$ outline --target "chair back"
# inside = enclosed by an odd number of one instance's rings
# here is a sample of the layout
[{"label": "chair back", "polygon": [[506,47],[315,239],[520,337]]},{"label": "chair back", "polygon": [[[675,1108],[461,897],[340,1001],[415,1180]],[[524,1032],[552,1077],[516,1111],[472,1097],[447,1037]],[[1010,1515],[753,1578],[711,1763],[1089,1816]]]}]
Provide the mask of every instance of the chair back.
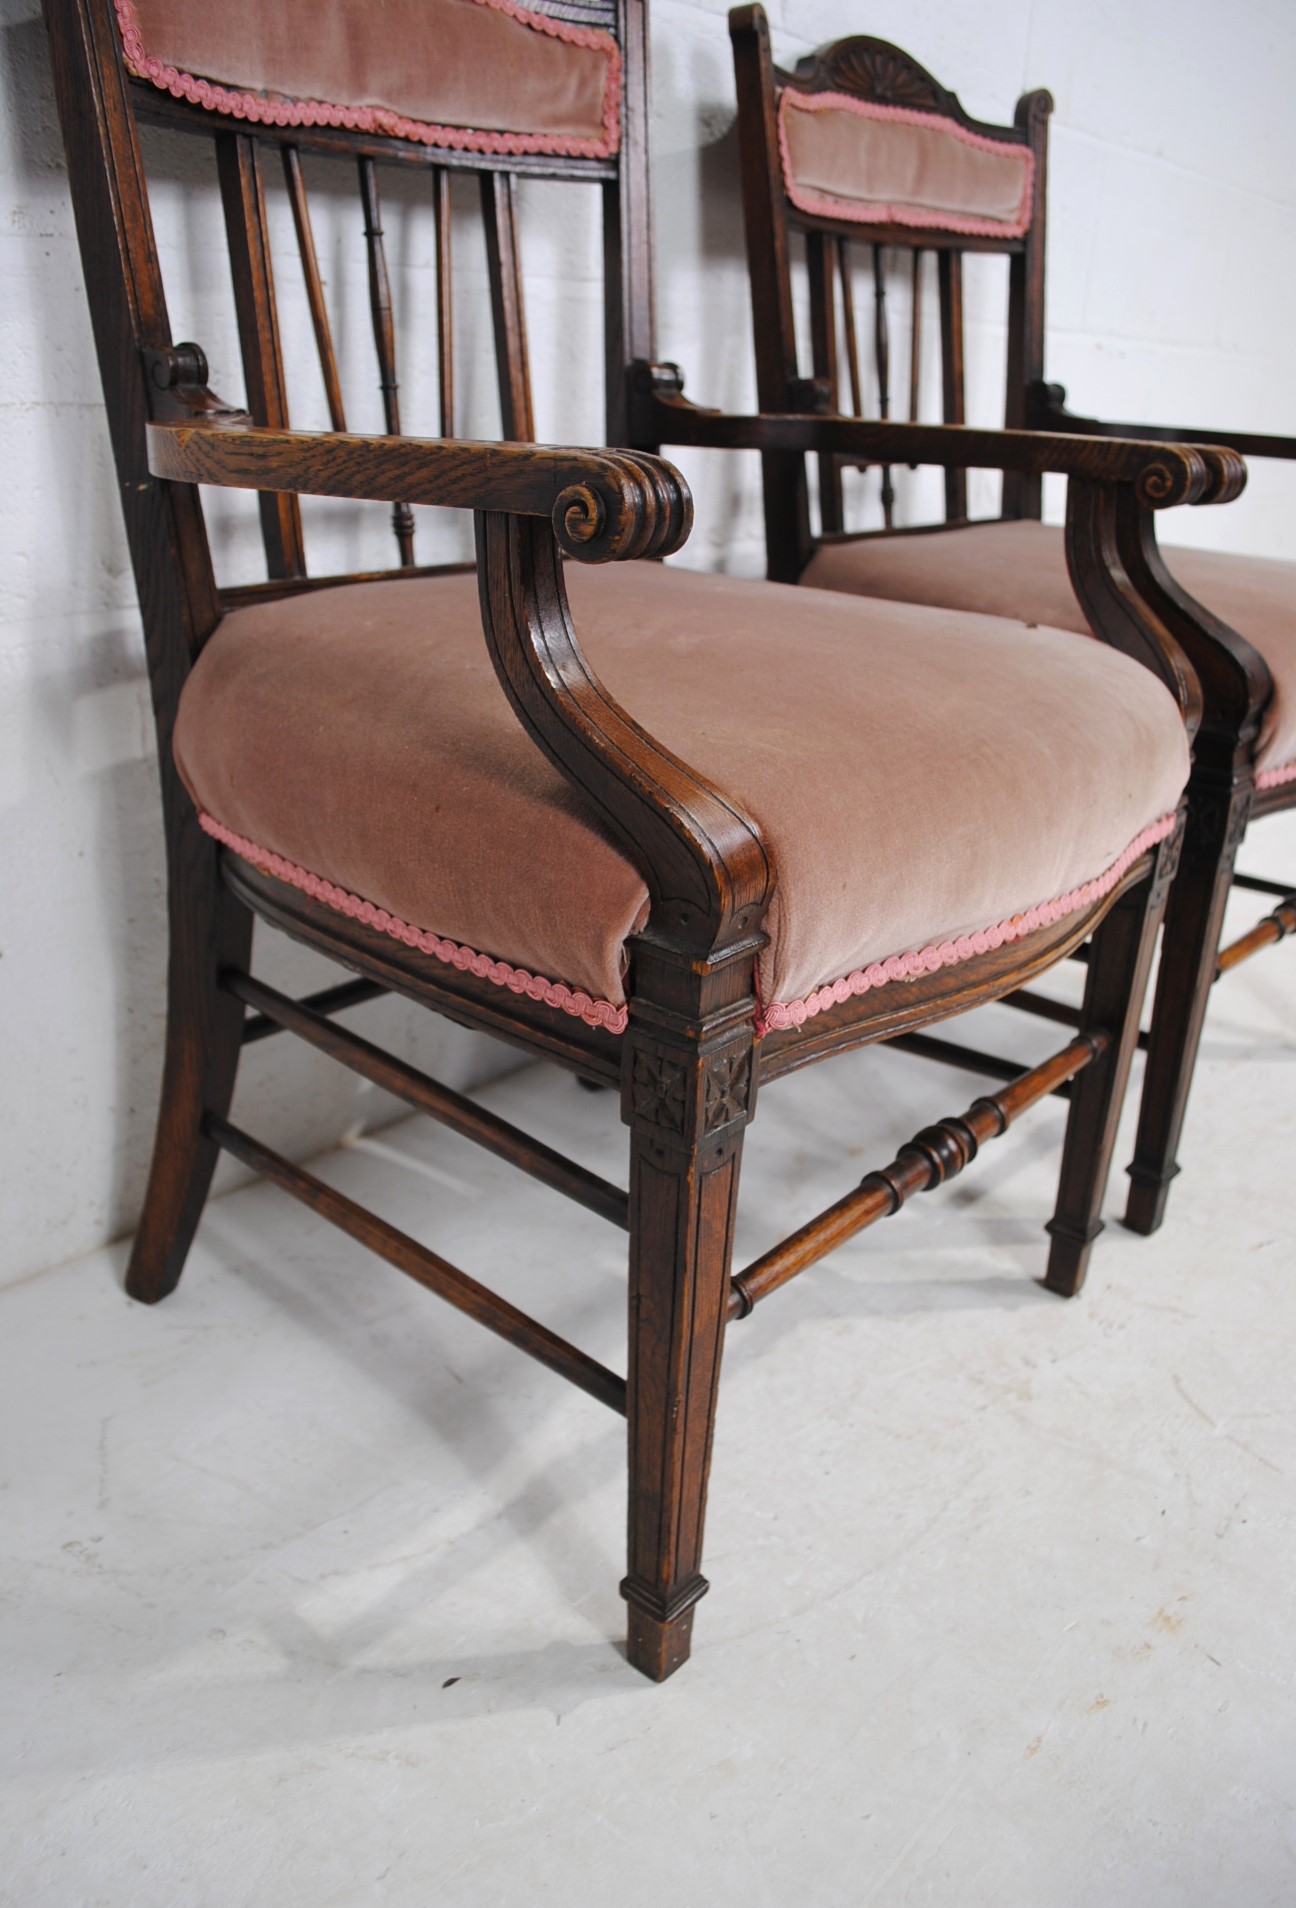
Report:
[{"label": "chair back", "polygon": [[[738,96],[747,248],[752,289],[760,407],[768,411],[819,409],[863,416],[862,358],[852,265],[856,248],[868,248],[873,292],[872,350],[879,416],[894,415],[888,294],[899,252],[909,284],[908,418],[918,422],[922,363],[923,297],[932,253],[939,304],[942,410],[946,423],[965,422],[963,256],[969,251],[1009,257],[1006,426],[1028,426],[1027,390],[1043,373],[1045,190],[1050,95],[1038,90],[1020,98],[1012,127],[986,125],[967,116],[956,97],[899,47],[861,35],[836,42],[784,72],[773,63],[765,15],[758,5],[730,13]],[[787,487],[805,489],[804,459],[783,469],[778,524],[768,512],[772,565],[779,561],[774,544],[800,543],[783,553],[781,573],[798,573],[808,558],[808,509],[803,494],[787,509]],[[792,233],[803,234],[808,283],[811,377],[801,375],[792,280]],[[820,517],[826,535],[844,531],[842,460],[823,456],[819,472]],[[1039,478],[1005,477],[1003,515],[1040,516]],[[956,469],[945,473],[945,513],[948,523],[967,518],[967,473]],[[884,524],[893,527],[894,495],[890,469],[882,470]],[[843,356],[850,406],[843,403]]]},{"label": "chair back", "polygon": [[[518,219],[518,182],[536,177],[598,188],[603,200],[605,395],[608,441],[625,442],[625,364],[653,353],[645,129],[644,0],[384,0],[220,0],[45,0],[55,77],[88,292],[164,744],[184,673],[224,608],[241,601],[350,579],[308,577],[300,500],[289,494],[259,498],[267,581],[219,590],[198,491],[149,477],[144,425],[167,410],[169,382],[207,383],[204,354],[174,350],[145,153],[170,155],[167,204],[201,177],[201,168],[140,128],[161,125],[214,153],[248,410],[257,424],[284,429],[291,423],[275,272],[301,272],[331,427],[346,429],[347,409],[302,159],[319,179],[330,164],[348,176],[367,255],[370,314],[386,432],[453,436],[463,409],[455,381],[465,322],[493,337],[502,438],[532,440],[535,430]],[[407,420],[402,412],[396,313],[384,242],[382,188],[398,172],[426,195],[430,269],[412,275],[428,292],[415,335],[436,351],[436,416]],[[479,184],[486,257],[463,271],[464,242],[454,243],[451,178],[471,174]],[[392,517],[397,563],[406,574],[417,571],[413,512],[398,503]],[[287,232],[286,198],[298,259],[272,257],[272,231]],[[480,287],[481,318],[464,317]]]}]

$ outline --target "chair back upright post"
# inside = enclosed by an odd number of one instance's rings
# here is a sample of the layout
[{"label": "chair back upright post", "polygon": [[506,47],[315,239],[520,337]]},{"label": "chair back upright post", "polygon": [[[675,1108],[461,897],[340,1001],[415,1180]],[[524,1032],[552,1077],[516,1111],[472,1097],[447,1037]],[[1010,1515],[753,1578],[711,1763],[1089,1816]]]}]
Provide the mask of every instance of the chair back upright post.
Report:
[{"label": "chair back upright post", "polygon": [[[1045,354],[1045,281],[1047,220],[1048,128],[1054,101],[1047,89],[1035,89],[1019,97],[1013,120],[1033,155],[1033,199],[1029,227],[1021,246],[1010,258],[1005,414],[1006,429],[1026,429],[1036,427],[1032,394],[1043,379]],[[1042,514],[1042,478],[1037,475],[1005,473],[1002,514],[1005,518],[1040,519]]]},{"label": "chair back upright post", "polygon": [[[889,252],[908,255],[911,305],[908,419],[919,422],[923,268],[928,252],[935,254],[940,333],[942,422],[966,422],[963,257],[969,251],[1006,254],[1010,259],[1005,423],[1010,429],[1029,426],[1032,387],[1043,375],[1045,203],[1049,93],[1034,91],[1018,100],[1013,127],[987,125],[966,115],[956,96],[901,49],[867,35],[840,40],[787,72],[774,65],[764,8],[748,4],[729,13],[738,99],[745,227],[753,307],[759,405],[763,412],[813,411],[862,417],[864,400],[851,248],[870,250],[874,301],[872,353],[879,417],[893,416],[891,338],[887,302]],[[1012,235],[942,225],[938,215],[914,217],[885,206],[843,216],[842,202],[793,190],[784,114],[786,101],[875,110],[874,126],[923,126],[944,120],[970,143],[1025,148],[1032,157],[1028,212]],[[814,551],[805,458],[794,452],[764,453],[766,516],[772,578],[795,582]],[[825,536],[846,535],[841,456],[818,454],[818,517]],[[793,290],[793,232],[803,233],[808,283],[811,377],[801,375]],[[1034,474],[1005,473],[1001,513],[1006,519],[1041,515],[1041,479]],[[967,521],[967,472],[953,467],[944,472],[946,524]],[[895,495],[890,466],[880,471],[884,530],[893,530]],[[842,403],[841,359],[845,354],[851,410]]]},{"label": "chair back upright post", "polygon": [[[764,9],[757,4],[732,10],[729,19],[736,78],[745,231],[753,312],[758,404],[762,414],[833,408],[835,370],[823,370],[828,383],[818,389],[800,377],[789,249],[789,217],[779,158],[776,81]],[[762,466],[768,573],[774,581],[796,582],[813,551],[805,460],[799,453],[762,451]],[[835,367],[835,303],[821,294],[814,306],[816,366]],[[811,273],[828,270],[827,248],[820,244],[810,254]]]}]

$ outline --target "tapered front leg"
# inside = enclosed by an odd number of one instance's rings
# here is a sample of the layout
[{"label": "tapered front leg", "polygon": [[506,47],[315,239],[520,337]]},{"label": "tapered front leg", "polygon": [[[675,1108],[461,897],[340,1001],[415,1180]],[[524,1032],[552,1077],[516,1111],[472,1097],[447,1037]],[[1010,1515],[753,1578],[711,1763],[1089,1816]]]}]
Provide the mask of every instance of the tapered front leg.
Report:
[{"label": "tapered front leg", "polygon": [[1048,1227],[1052,1242],[1044,1284],[1064,1296],[1074,1296],[1084,1282],[1094,1240],[1102,1229],[1101,1210],[1158,933],[1179,853],[1180,836],[1177,832],[1160,845],[1152,875],[1120,897],[1092,939],[1080,1031],[1105,1037],[1102,1053],[1073,1081],[1055,1214]]},{"label": "tapered front leg", "polygon": [[628,1572],[621,1589],[629,1605],[628,1654],[631,1663],[656,1682],[672,1674],[689,1656],[694,1606],[709,1586],[700,1571],[707,1482],[729,1287],[733,1228],[743,1135],[755,1088],[750,1012],[725,1015],[694,1039],[680,1025],[631,1020],[624,1074],[625,1114],[632,1131],[630,1192],[629,1449]]},{"label": "tapered front leg", "polygon": [[192,811],[174,817],[168,855],[170,940],[165,1064],[153,1155],[145,1198],[127,1270],[126,1289],[134,1299],[153,1304],[175,1289],[205,1203],[219,1150],[204,1128],[204,1115],[228,1112],[240,1054],[244,1007],[218,985],[222,966],[246,970],[251,952],[252,916],[220,882],[217,847],[201,830]]},{"label": "tapered front leg", "polygon": [[1224,790],[1190,786],[1188,824],[1181,863],[1167,906],[1161,958],[1150,1026],[1148,1054],[1125,1221],[1133,1231],[1149,1235],[1162,1224],[1172,1180],[1178,1172],[1177,1153],[1209,998],[1216,975],[1219,946],[1236,856],[1250,810],[1252,790],[1249,784]]}]

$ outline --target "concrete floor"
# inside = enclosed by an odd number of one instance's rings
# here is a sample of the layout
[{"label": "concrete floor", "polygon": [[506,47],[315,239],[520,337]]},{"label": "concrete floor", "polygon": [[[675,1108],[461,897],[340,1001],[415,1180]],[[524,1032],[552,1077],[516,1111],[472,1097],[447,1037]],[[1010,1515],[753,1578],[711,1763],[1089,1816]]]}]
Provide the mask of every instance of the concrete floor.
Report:
[{"label": "concrete floor", "polygon": [[[1068,1305],[1037,1289],[1062,1109],[1042,1108],[957,1182],[828,1260],[730,1334],[715,1460],[707,1564],[693,1663],[662,1689],[639,1680],[619,1655],[623,1452],[619,1421],[261,1185],[211,1206],[180,1292],[151,1313],[122,1296],[120,1248],[70,1264],[0,1293],[5,1512],[0,1898],[21,1908],[531,1908],[531,1904],[878,1908],[1251,1908],[1296,1901],[1296,1720],[1293,1651],[1296,1291],[1296,950],[1258,959],[1216,996],[1171,1220],[1152,1242],[1108,1228],[1083,1297]],[[321,1169],[614,1365],[623,1355],[623,1243],[614,1232],[438,1130],[411,1122],[337,1153]],[[830,1199],[926,1119],[960,1108],[978,1089],[968,1078],[900,1056],[858,1054],[770,1090],[748,1143],[740,1250],[745,1257]],[[538,1067],[496,1084],[482,1098],[612,1175],[624,1169],[614,1104]],[[1049,1030],[992,1008],[966,1034],[1039,1053]],[[1250,865],[1296,863],[1296,829],[1270,824]]]}]

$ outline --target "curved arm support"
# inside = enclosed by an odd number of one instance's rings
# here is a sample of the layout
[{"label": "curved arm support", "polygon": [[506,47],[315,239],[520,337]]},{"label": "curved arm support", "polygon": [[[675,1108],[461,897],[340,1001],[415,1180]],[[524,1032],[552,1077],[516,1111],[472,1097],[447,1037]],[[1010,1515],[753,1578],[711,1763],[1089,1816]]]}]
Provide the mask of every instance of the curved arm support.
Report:
[{"label": "curved arm support", "polygon": [[1223,767],[1251,761],[1273,687],[1268,667],[1253,646],[1185,592],[1169,573],[1157,544],[1152,517],[1126,490],[1073,482],[1069,485],[1066,550],[1073,588],[1100,636],[1152,667],[1175,693],[1191,732],[1197,735],[1197,759],[1212,758]]},{"label": "curved arm support", "polygon": [[760,927],[774,878],[757,825],[742,809],[652,738],[605,691],[583,655],[571,620],[554,534],[542,522],[490,511],[477,517],[478,574],[483,626],[497,674],[523,726],[555,765],[596,804],[605,823],[645,878],[652,900],[646,937],[698,961],[749,943],[753,956],[761,944]]},{"label": "curved arm support", "polygon": [[1101,639],[1151,669],[1174,694],[1191,737],[1196,733],[1202,718],[1202,692],[1195,670],[1158,611],[1159,606],[1142,591],[1130,569],[1139,570],[1138,549],[1144,530],[1155,549],[1151,511],[1135,502],[1127,486],[1109,486],[1072,479],[1067,486],[1066,555],[1073,588],[1090,624]]}]

